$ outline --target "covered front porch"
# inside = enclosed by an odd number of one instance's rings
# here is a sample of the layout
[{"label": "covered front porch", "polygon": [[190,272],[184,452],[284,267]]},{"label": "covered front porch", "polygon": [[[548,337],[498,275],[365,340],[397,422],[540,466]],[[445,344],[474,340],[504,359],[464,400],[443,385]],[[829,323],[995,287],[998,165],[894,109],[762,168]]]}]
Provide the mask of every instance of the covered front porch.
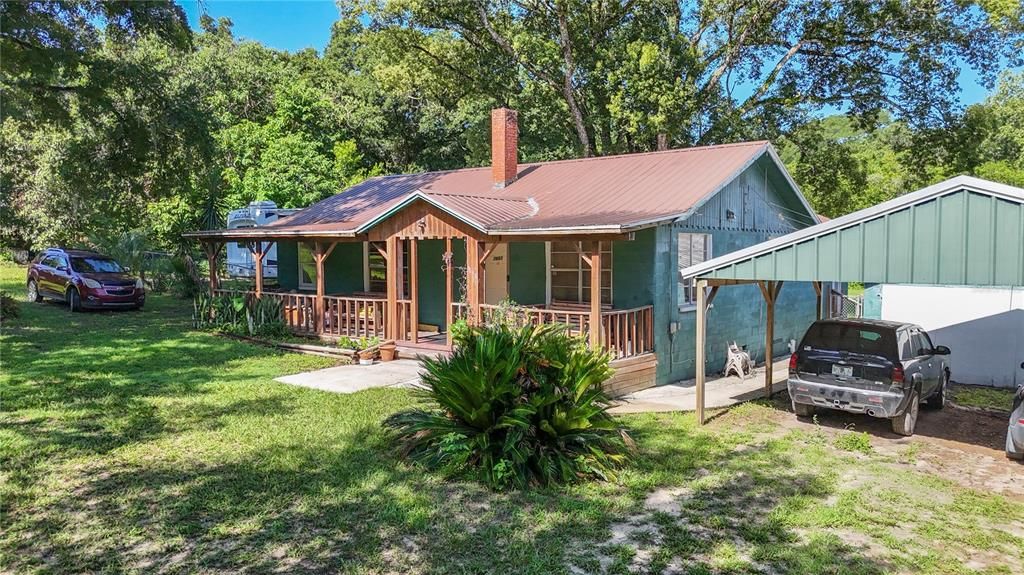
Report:
[{"label": "covered front porch", "polygon": [[[653,233],[638,240],[632,234],[524,236],[487,234],[424,202],[417,202],[381,221],[364,233],[347,237],[311,233],[307,235],[275,235],[273,229],[248,229],[237,236],[200,236],[209,262],[211,294],[246,292],[250,297],[279,298],[283,305],[283,320],[295,333],[323,337],[375,337],[394,340],[403,346],[442,351],[451,348],[451,325],[461,319],[473,324],[494,322],[499,314],[519,313],[519,320],[535,324],[560,323],[595,347],[606,349],[616,359],[640,356],[654,352],[654,311],[650,283]],[[234,240],[252,250],[256,274],[251,289],[223,289],[218,275],[223,244]],[[267,252],[276,242],[280,285],[268,289],[262,273]],[[613,268],[623,268],[623,278],[613,278]],[[506,301],[514,300],[520,305],[510,308]]]}]

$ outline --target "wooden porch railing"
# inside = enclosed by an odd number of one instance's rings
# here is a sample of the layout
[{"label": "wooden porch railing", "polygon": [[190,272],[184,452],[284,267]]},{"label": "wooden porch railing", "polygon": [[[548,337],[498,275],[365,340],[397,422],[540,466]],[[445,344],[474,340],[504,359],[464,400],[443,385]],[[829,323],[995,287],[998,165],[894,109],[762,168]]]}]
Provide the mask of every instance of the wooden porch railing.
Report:
[{"label": "wooden porch railing", "polygon": [[653,324],[653,306],[644,306],[625,310],[614,310],[602,312],[601,316],[602,340],[605,346],[613,355],[616,359],[638,355],[652,351],[654,347]]},{"label": "wooden porch railing", "polygon": [[[315,317],[316,295],[275,292],[263,292],[263,297],[281,299],[283,307],[283,321],[293,332],[309,335],[321,334],[354,337],[385,337],[388,319],[386,300],[372,297],[324,296],[324,317],[321,323]],[[602,311],[600,328],[602,345],[616,359],[650,353],[654,348],[653,322],[654,318],[652,305],[629,309]],[[525,320],[535,324],[564,324],[572,336],[586,336],[590,329],[590,313],[582,310],[535,307],[518,307],[515,312],[525,314]],[[419,327],[412,325],[412,301],[407,298],[397,301],[397,339],[411,341]],[[485,324],[499,321],[499,314],[510,313],[509,307],[481,304],[481,319]],[[468,306],[463,303],[452,303],[453,319],[465,319],[468,315]],[[253,298],[255,292],[217,289],[215,295],[245,295]]]},{"label": "wooden porch railing", "polygon": [[[607,310],[601,312],[601,338],[604,348],[610,352],[615,359],[634,356],[652,352],[654,348],[653,323],[653,305],[623,310]],[[587,336],[590,328],[590,313],[582,310],[533,307],[525,307],[516,309],[526,315],[527,320],[534,324],[557,323],[566,325],[570,334],[574,336]],[[507,308],[495,305],[481,304],[481,321],[492,324],[500,313],[509,313]],[[468,317],[468,306],[463,303],[452,303],[454,319],[464,319]]]},{"label": "wooden porch railing", "polygon": [[342,296],[324,296],[324,317],[323,333],[331,335],[354,337],[385,337],[385,318],[386,300],[379,298],[353,297]]}]

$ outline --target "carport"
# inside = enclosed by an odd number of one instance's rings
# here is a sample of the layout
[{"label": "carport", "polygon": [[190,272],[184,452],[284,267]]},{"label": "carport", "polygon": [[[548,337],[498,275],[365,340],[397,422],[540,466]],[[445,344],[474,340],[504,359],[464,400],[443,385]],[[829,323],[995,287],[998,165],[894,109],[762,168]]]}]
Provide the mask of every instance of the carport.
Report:
[{"label": "carport", "polygon": [[[774,357],[774,304],[786,282],[811,282],[815,287],[819,319],[822,314],[822,285],[829,283],[869,283],[1001,287],[1024,286],[1024,189],[966,176],[960,176],[857,212],[776,238],[705,262],[680,271],[682,278],[695,280],[697,287],[696,356],[696,398],[698,421],[705,423],[706,322],[713,300],[721,287],[740,284],[757,284],[767,304],[765,354],[767,366]],[[765,369],[765,394],[772,393],[772,369]]]}]

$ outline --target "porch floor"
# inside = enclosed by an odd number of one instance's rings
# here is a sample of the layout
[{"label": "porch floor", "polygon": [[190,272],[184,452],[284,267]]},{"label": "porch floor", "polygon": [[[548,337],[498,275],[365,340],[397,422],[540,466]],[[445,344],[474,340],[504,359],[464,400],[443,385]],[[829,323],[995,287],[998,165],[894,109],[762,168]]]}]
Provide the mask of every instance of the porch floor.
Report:
[{"label": "porch floor", "polygon": [[[618,398],[615,405],[610,411],[617,414],[652,412],[692,411],[696,410],[696,380],[687,380],[673,384],[653,387]],[[709,378],[705,381],[706,408],[727,407],[764,396],[764,365],[754,369],[753,375],[742,380],[737,376]],[[786,389],[789,359],[788,356],[773,363],[773,393]]]}]

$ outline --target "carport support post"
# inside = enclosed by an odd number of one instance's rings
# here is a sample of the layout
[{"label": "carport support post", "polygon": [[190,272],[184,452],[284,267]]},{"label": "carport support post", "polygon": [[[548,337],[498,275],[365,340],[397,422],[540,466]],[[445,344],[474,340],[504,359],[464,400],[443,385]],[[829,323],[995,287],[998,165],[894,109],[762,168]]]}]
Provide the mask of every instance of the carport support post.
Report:
[{"label": "carport support post", "polygon": [[773,386],[773,360],[774,320],[775,304],[780,290],[783,284],[781,281],[762,281],[757,284],[761,290],[767,305],[766,314],[765,359],[765,396],[771,398]]},{"label": "carport support post", "polygon": [[698,280],[696,284],[696,305],[697,309],[696,324],[696,401],[696,412],[699,425],[703,425],[705,421],[705,386],[706,352],[706,326],[707,304],[706,300],[707,286],[707,280]]},{"label": "carport support post", "polygon": [[399,256],[398,250],[399,240],[393,235],[386,240],[387,290],[387,299],[385,315],[385,338],[397,340],[398,315],[397,310],[398,291],[401,285],[397,278],[401,267],[398,260]]},{"label": "carport support post", "polygon": [[822,284],[819,280],[814,282],[812,282],[816,293],[816,320],[821,320],[823,316],[823,309]]}]

